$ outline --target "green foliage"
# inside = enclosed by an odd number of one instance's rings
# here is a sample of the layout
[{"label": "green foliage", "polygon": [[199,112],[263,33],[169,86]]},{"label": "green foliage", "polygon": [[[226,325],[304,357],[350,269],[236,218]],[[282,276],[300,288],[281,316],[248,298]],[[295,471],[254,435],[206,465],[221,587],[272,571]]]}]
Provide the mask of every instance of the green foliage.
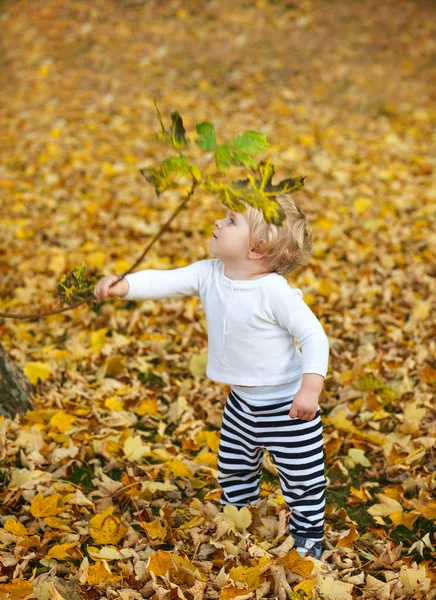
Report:
[{"label": "green foliage", "polygon": [[[216,129],[212,123],[205,121],[196,125],[197,136],[195,143],[203,152],[214,153],[214,161],[218,172],[216,176],[210,175],[205,179],[203,171],[191,162],[180,150],[189,145],[182,119],[178,112],[171,114],[172,123],[170,130],[166,131],[159,110],[155,102],[158,120],[161,126],[160,137],[177,151],[179,156],[165,159],[155,168],[139,171],[154,187],[158,195],[168,189],[176,187],[180,176],[190,175],[194,186],[200,184],[206,190],[217,195],[225,206],[240,213],[245,212],[247,204],[262,211],[265,219],[269,223],[280,226],[285,218],[284,212],[276,196],[298,190],[303,187],[305,177],[289,178],[273,184],[272,179],[276,171],[270,159],[262,161],[257,165],[253,157],[266,149],[268,145],[265,135],[252,130],[246,131],[225,144],[218,144]],[[231,167],[248,168],[248,173],[246,179],[235,181],[226,181],[223,177]],[[257,171],[259,177],[256,180],[253,174]]]},{"label": "green foliage", "polygon": [[215,161],[218,169],[222,172],[227,172],[231,165],[255,168],[256,164],[252,156],[260,153],[267,148],[268,144],[265,135],[254,131],[247,131],[235,138],[234,140],[222,145],[217,144],[215,127],[209,122],[197,124],[196,131],[202,136],[196,139],[196,143],[200,148],[208,152],[215,151]]},{"label": "green foliage", "polygon": [[196,125],[196,131],[201,137],[197,138],[196,143],[201,149],[207,152],[213,151],[217,149],[216,132],[215,127],[210,122],[204,122]]},{"label": "green foliage", "polygon": [[155,106],[159,122],[161,126],[161,131],[159,136],[164,142],[173,147],[179,152],[181,148],[187,146],[188,142],[186,137],[182,119],[179,113],[175,112],[171,114],[171,128],[166,132],[160,112],[155,101]]},{"label": "green foliage", "polygon": [[61,299],[64,303],[71,305],[80,302],[85,302],[91,305],[97,304],[93,291],[97,283],[104,275],[98,274],[85,279],[86,273],[86,267],[84,263],[80,265],[76,265],[67,275],[63,274],[57,288],[56,296]]},{"label": "green foliage", "polygon": [[8,486],[11,480],[12,472],[8,469],[0,469],[0,492],[4,491]]},{"label": "green foliage", "polygon": [[157,169],[141,169],[140,172],[155,188],[157,195],[166,190],[176,185],[176,176],[191,174],[195,181],[199,181],[201,177],[201,172],[199,168],[191,164],[186,156],[171,157],[162,161]]}]

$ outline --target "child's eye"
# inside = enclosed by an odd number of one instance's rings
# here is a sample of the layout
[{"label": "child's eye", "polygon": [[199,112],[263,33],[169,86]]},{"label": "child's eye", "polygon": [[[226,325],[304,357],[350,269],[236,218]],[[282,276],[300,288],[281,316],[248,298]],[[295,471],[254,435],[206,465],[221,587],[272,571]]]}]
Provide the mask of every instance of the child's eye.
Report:
[{"label": "child's eye", "polygon": [[236,221],[231,217],[229,217],[231,223],[236,224]]}]

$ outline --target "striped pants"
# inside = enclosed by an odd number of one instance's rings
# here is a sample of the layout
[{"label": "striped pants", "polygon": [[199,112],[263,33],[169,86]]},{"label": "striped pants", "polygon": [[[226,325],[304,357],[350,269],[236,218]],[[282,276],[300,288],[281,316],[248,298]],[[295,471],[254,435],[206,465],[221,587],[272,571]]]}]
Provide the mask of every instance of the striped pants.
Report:
[{"label": "striped pants", "polygon": [[324,472],[324,453],[321,420],[319,410],[312,422],[289,418],[289,412],[293,397],[285,401],[261,406],[251,405],[231,390],[224,409],[218,458],[218,481],[222,489],[221,503],[245,507],[249,501],[253,503],[259,500],[259,481],[264,447],[268,450],[278,471],[282,493],[288,506],[292,509],[289,525],[290,533],[321,542],[323,537],[326,480]]}]

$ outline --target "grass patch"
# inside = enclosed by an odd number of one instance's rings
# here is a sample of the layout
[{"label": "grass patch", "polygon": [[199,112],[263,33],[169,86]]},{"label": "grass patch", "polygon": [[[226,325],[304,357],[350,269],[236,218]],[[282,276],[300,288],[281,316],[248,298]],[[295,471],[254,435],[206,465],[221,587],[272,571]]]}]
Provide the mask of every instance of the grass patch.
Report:
[{"label": "grass patch", "polygon": [[93,485],[92,480],[95,476],[94,470],[91,466],[87,465],[82,465],[78,466],[76,465],[73,469],[70,474],[66,479],[66,480],[83,489],[86,491],[96,490],[96,486]]}]

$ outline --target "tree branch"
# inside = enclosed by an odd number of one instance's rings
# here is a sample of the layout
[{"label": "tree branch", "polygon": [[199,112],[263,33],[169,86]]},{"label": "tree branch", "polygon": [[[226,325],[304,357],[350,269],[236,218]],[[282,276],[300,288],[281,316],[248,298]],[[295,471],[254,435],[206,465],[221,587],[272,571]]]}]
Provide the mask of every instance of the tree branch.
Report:
[{"label": "tree branch", "polygon": [[[185,197],[162,227],[146,247],[142,254],[128,270],[120,276],[118,280],[113,283],[111,287],[130,273],[140,264],[151,248],[169,227],[172,222],[185,206],[194,193],[197,185],[197,181],[192,175],[192,184],[191,188]],[[0,318],[8,318],[18,320],[34,320],[65,312],[73,309],[86,303],[85,300],[75,304],[59,309],[54,310],[41,313],[31,314],[13,314],[0,312]],[[144,174],[141,169],[141,173],[144,177]]]},{"label": "tree branch", "polygon": [[[192,177],[192,184],[191,188],[185,197],[170,217],[160,229],[154,237],[147,246],[141,255],[129,269],[120,276],[118,280],[113,283],[110,287],[114,286],[128,274],[130,274],[142,261],[156,241],[158,240],[169,227],[172,222],[175,218],[185,207],[187,203],[191,197],[194,193],[197,183],[194,177]],[[141,174],[145,177],[145,176],[142,170],[140,170]]]},{"label": "tree branch", "polygon": [[52,315],[57,314],[71,310],[86,303],[86,301],[82,301],[80,302],[63,308],[41,313],[31,314],[16,314],[6,313],[0,312],[0,317],[6,318],[17,319],[15,320],[36,319],[41,318]]}]

